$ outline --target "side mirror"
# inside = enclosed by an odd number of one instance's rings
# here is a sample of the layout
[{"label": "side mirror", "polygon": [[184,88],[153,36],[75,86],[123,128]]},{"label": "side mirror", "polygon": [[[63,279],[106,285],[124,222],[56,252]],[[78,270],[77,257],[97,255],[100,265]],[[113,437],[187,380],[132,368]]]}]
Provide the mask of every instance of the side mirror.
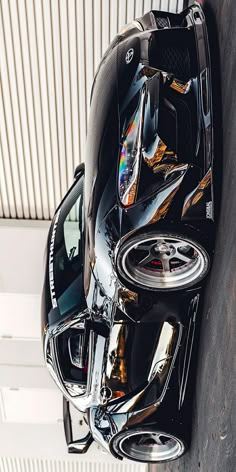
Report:
[{"label": "side mirror", "polygon": [[84,173],[84,163],[79,164],[81,165],[76,166],[74,173],[74,179],[76,179],[76,180],[80,177],[81,173]]},{"label": "side mirror", "polygon": [[94,440],[90,432],[83,438],[80,439],[75,441],[73,439],[72,425],[70,411],[70,405],[68,400],[64,397],[63,398],[63,415],[64,429],[66,441],[69,453],[74,453],[81,454],[86,453],[88,449]]}]

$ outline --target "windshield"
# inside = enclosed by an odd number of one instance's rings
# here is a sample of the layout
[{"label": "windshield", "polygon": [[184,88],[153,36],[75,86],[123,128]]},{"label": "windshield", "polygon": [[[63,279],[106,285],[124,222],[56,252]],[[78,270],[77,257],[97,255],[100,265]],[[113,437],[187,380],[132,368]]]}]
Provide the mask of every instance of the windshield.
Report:
[{"label": "windshield", "polygon": [[48,244],[48,262],[46,270],[48,271],[48,291],[50,294],[51,304],[52,308],[48,315],[48,321],[49,325],[68,314],[69,315],[78,309],[83,309],[84,303],[83,278],[84,239],[83,214],[83,188],[84,178],[82,175],[72,188],[55,214],[50,230]]}]

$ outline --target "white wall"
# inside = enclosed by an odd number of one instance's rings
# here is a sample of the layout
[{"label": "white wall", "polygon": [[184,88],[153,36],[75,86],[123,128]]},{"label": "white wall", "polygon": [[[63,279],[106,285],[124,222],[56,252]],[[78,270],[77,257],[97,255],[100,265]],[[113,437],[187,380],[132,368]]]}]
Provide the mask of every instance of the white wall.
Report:
[{"label": "white wall", "polygon": [[[42,351],[40,317],[40,301],[43,282],[43,261],[49,224],[48,222],[5,220],[0,220],[0,439],[0,472],[12,472],[38,470],[65,470],[76,470],[71,462],[80,463],[80,471],[83,463],[87,471],[92,467],[93,471],[99,463],[112,465],[116,462],[117,472],[123,467],[108,454],[104,454],[94,443],[87,454],[83,456],[71,455],[67,453],[64,435],[62,416],[62,396],[49,375],[45,366]],[[126,462],[129,466],[129,470],[141,471],[144,467]],[[82,418],[80,413],[74,411],[73,418],[75,423]],[[82,437],[88,426],[84,425],[79,429]]]},{"label": "white wall", "polygon": [[[19,457],[39,457],[54,456],[67,458],[62,421],[62,397],[60,393],[46,370],[42,352],[40,318],[40,301],[43,282],[43,261],[49,224],[48,222],[8,221],[0,220],[0,367],[0,410],[1,415],[0,430],[0,456],[15,455]],[[49,424],[43,424],[46,416]]]},{"label": "white wall", "polygon": [[[13,454],[19,456],[50,456],[59,455],[66,456],[66,451],[62,423],[62,401],[61,396],[45,367],[42,353],[40,319],[40,302],[43,280],[43,261],[49,224],[48,222],[6,221],[0,219],[0,364],[0,400],[1,410],[0,433],[0,457]],[[50,405],[40,403],[40,399],[45,400],[45,393],[48,399],[54,397],[56,406],[52,414]],[[47,415],[49,424],[41,424]],[[37,395],[37,402],[33,402]]]}]

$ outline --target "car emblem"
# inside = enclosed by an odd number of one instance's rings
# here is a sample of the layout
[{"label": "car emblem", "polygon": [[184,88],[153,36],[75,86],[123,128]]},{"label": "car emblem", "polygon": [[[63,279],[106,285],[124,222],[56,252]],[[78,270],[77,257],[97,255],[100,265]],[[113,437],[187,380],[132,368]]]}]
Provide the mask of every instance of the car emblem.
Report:
[{"label": "car emblem", "polygon": [[134,50],[135,49],[131,48],[127,51],[125,58],[126,64],[129,64],[132,60],[134,56]]},{"label": "car emblem", "polygon": [[111,399],[112,395],[112,391],[109,387],[105,386],[103,386],[100,391],[101,399],[102,404],[105,404]]}]

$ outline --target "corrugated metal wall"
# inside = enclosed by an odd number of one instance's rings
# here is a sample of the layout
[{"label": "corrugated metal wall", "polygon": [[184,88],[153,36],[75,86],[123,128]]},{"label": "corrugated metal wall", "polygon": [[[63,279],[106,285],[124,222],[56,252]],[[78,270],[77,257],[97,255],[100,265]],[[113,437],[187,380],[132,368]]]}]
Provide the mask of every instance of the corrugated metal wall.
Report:
[{"label": "corrugated metal wall", "polygon": [[50,219],[56,207],[72,182],[74,168],[84,157],[86,131],[89,109],[89,96],[93,78],[101,56],[116,33],[124,24],[152,9],[170,10],[174,12],[182,10],[184,0],[37,0],[0,0],[0,218]]},{"label": "corrugated metal wall", "polygon": [[91,462],[78,460],[68,461],[53,459],[40,459],[7,457],[5,458],[0,458],[0,471],[3,472],[111,472],[109,471],[118,472],[144,472],[146,468],[145,464],[130,463],[126,463],[117,462],[117,464],[112,464],[109,462],[105,463],[99,462]]}]

